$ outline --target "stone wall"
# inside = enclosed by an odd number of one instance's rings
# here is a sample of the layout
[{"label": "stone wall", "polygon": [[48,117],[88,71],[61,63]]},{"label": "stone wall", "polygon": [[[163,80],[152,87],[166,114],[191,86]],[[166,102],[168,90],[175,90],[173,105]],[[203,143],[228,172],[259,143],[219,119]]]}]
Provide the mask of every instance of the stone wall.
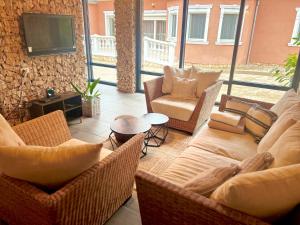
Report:
[{"label": "stone wall", "polygon": [[[24,107],[25,103],[38,97],[44,97],[46,87],[54,87],[57,93],[71,90],[70,83],[72,81],[81,86],[84,86],[86,77],[85,72],[85,61],[82,36],[83,32],[83,20],[81,0],[0,0],[0,112],[13,124],[20,122],[20,117],[28,120],[28,113],[24,114],[25,110],[19,115],[18,105],[20,104],[20,92],[23,70],[28,70],[28,75],[24,82],[23,102],[22,107]],[[27,55],[24,37],[24,32],[21,21],[21,16],[23,12],[31,12],[57,14],[71,15],[75,15],[76,43],[77,50],[76,53],[43,56],[29,57]]]},{"label": "stone wall", "polygon": [[118,81],[117,84],[118,90],[125,92],[131,93],[135,93],[136,70],[135,57],[136,53],[135,48],[135,20],[136,4],[136,0],[115,0],[114,3],[115,10],[116,36],[117,62],[117,77]]}]

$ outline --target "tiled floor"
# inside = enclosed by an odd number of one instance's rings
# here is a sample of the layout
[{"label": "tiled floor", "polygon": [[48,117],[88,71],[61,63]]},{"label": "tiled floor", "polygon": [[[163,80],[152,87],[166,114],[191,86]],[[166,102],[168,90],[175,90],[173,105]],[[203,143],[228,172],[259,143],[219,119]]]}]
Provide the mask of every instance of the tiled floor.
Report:
[{"label": "tiled floor", "polygon": [[[116,87],[113,87],[104,85],[100,85],[99,87],[102,93],[101,98],[101,115],[95,118],[84,118],[82,123],[80,125],[77,121],[73,121],[74,125],[70,125],[71,132],[73,137],[89,142],[93,142],[98,143],[106,140],[110,132],[110,122],[117,116],[123,114],[128,114],[136,116],[140,116],[146,113],[146,109],[145,98],[144,94],[128,94],[122,93],[117,91]],[[136,192],[134,192],[132,198],[114,214],[110,220],[105,225],[141,225],[141,221],[138,207],[138,203],[137,199]]]}]

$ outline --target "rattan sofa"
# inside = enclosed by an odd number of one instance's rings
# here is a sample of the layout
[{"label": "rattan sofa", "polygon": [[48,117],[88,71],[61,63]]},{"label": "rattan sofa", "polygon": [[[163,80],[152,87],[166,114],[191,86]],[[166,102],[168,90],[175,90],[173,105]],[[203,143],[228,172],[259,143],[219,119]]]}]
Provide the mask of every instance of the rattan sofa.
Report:
[{"label": "rattan sofa", "polygon": [[[139,156],[143,139],[143,135],[137,135],[131,139],[91,168],[84,172],[60,189],[53,193],[48,193],[33,185],[27,182],[19,180],[0,174],[0,221],[2,220],[10,225],[68,225],[66,224],[97,225],[104,224],[113,214],[132,194],[134,179],[139,160]],[[71,139],[71,135],[62,111],[57,111],[47,115],[24,123],[14,127],[13,128],[26,144],[31,145],[55,146]]]},{"label": "rattan sofa", "polygon": [[[200,127],[209,117],[223,82],[219,81],[206,89],[198,100],[198,102],[190,118],[188,121],[184,121],[172,118],[170,118],[168,125],[171,129],[172,128],[188,132],[189,133],[193,133],[196,128]],[[164,77],[160,77],[149,81],[144,82],[144,88],[148,113],[152,113],[153,111],[151,104],[151,101],[162,96],[163,96],[162,90],[163,78]]]},{"label": "rattan sofa", "polygon": [[[178,179],[188,174],[193,174],[193,169],[197,166],[204,171],[209,164],[217,167],[226,160],[229,164],[233,162],[237,163],[240,161],[230,158],[228,158],[206,150],[194,147],[187,147],[183,153],[178,157],[174,161],[163,173],[158,176],[153,175],[139,170],[136,175],[136,181],[139,205],[143,225],[206,225],[268,225],[270,223],[246,214],[237,210],[230,208],[220,204],[214,200],[184,189],[182,186],[177,184],[175,179],[172,180],[168,179],[172,171],[172,165],[178,163],[173,168],[177,167],[180,171],[177,170],[174,174],[178,176]],[[276,224],[299,224],[299,218],[300,214],[298,210],[298,213],[286,216],[282,221],[277,221]],[[219,110],[223,111],[227,100],[233,97],[224,95],[223,94],[220,105]],[[257,103],[267,108],[271,108],[273,104],[239,98],[238,99]],[[203,129],[211,129],[205,126],[200,132],[199,136],[195,135],[194,139],[199,138]],[[290,222],[298,216],[298,223]],[[193,164],[188,162],[187,157],[190,157]],[[243,147],[236,150],[243,151]],[[186,168],[185,172],[182,170]],[[292,215],[296,215],[294,218]]]}]

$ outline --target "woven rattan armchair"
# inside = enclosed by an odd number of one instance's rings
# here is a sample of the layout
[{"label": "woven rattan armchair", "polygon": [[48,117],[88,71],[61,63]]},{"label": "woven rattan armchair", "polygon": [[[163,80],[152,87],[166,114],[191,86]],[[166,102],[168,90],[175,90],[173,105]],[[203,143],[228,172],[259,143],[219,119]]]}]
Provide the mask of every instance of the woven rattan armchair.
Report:
[{"label": "woven rattan armchair", "polygon": [[[91,225],[95,224],[100,225],[105,223],[113,214],[132,194],[135,173],[138,165],[140,152],[143,139],[143,135],[137,135],[124,144],[111,154],[52,194],[47,193],[35,186],[27,182],[8,177],[0,174],[0,221],[2,220],[10,225],[65,225],[70,224]],[[13,128],[27,145],[56,146],[72,138],[66,122],[62,111],[57,111],[48,115],[23,123]]]},{"label": "woven rattan armchair", "polygon": [[[169,127],[191,133],[193,133],[195,129],[201,126],[204,122],[208,120],[223,82],[219,81],[209,87],[204,91],[199,99],[194,111],[191,116],[190,121],[182,121],[174,118],[170,118],[168,125]],[[144,82],[144,88],[148,113],[154,112],[151,106],[151,101],[163,95],[162,91],[163,77],[161,77],[148,81]]]}]

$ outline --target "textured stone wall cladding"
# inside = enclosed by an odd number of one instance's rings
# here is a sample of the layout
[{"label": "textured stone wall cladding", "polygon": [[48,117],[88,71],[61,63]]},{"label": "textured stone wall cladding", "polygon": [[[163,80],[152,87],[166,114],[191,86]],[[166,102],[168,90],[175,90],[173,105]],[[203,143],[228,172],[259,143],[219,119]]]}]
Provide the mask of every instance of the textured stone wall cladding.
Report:
[{"label": "textured stone wall cladding", "polygon": [[[29,101],[36,98],[45,96],[45,89],[48,87],[54,87],[57,93],[71,90],[70,83],[72,81],[81,86],[84,86],[86,77],[85,72],[85,61],[83,45],[83,20],[81,0],[0,0],[0,112],[14,124],[18,122],[19,115],[17,110],[13,111],[19,105],[20,93],[20,88],[22,76],[21,68],[29,68],[29,73],[27,79],[25,79],[23,97],[23,101]],[[30,12],[69,15],[75,16],[76,42],[77,49],[76,53],[43,56],[29,57],[27,55],[21,19],[22,12]]]},{"label": "textured stone wall cladding", "polygon": [[117,60],[117,77],[118,81],[117,86],[120,91],[132,93],[135,92],[135,73],[136,75],[135,66],[135,20],[136,4],[136,0],[115,0],[114,3],[115,10],[116,30],[116,38]]}]

